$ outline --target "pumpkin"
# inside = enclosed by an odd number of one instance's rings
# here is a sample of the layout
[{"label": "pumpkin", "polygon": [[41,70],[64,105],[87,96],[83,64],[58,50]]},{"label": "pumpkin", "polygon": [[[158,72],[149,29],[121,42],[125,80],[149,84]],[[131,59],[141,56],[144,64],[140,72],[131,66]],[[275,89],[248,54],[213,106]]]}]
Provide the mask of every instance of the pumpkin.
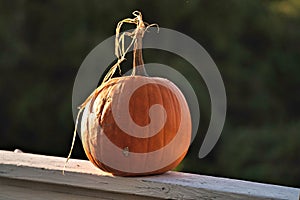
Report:
[{"label": "pumpkin", "polygon": [[[120,176],[132,176],[156,174],[160,174],[175,168],[182,160],[186,154],[190,144],[192,127],[190,113],[187,103],[182,93],[175,84],[164,78],[148,76],[145,70],[142,55],[142,40],[144,33],[147,28],[142,20],[141,13],[135,12],[136,18],[123,20],[121,24],[124,22],[134,23],[138,26],[132,34],[134,49],[133,56],[133,71],[131,76],[127,76],[112,78],[110,73],[104,81],[91,95],[85,102],[82,107],[83,112],[81,122],[81,137],[84,150],[88,158],[94,165],[107,172]],[[126,53],[123,52],[118,64],[114,68],[122,62]],[[120,39],[118,30],[116,39]]]}]

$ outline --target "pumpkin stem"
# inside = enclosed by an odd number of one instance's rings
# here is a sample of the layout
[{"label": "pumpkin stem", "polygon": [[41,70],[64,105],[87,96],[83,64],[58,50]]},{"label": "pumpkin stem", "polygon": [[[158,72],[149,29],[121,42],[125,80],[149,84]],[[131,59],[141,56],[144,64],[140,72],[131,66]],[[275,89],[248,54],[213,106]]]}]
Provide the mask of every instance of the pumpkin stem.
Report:
[{"label": "pumpkin stem", "polygon": [[146,28],[144,23],[142,19],[142,16],[139,12],[139,14],[137,17],[137,27],[135,31],[135,37],[134,35],[135,43],[134,41],[133,59],[133,70],[132,74],[133,76],[136,75],[147,76],[147,74],[144,65],[142,54],[142,41]]},{"label": "pumpkin stem", "polygon": [[[125,59],[126,53],[127,55],[127,53],[133,45],[133,70],[132,75],[138,75],[147,76],[147,74],[145,70],[144,65],[142,54],[142,41],[144,34],[147,30],[149,28],[153,26],[159,26],[156,24],[150,24],[150,25],[142,20],[142,16],[141,12],[137,11],[134,11],[133,14],[136,18],[127,18],[121,21],[117,24],[116,32],[115,45],[115,55],[117,56],[118,60],[118,61],[111,69],[104,80],[103,83],[110,79],[112,75],[118,67],[120,71],[120,65]],[[134,31],[130,32],[126,32],[126,31],[122,33],[120,32],[121,28],[124,23],[134,24],[136,25],[136,29]],[[125,36],[131,37],[132,39],[129,45],[125,48]]]}]

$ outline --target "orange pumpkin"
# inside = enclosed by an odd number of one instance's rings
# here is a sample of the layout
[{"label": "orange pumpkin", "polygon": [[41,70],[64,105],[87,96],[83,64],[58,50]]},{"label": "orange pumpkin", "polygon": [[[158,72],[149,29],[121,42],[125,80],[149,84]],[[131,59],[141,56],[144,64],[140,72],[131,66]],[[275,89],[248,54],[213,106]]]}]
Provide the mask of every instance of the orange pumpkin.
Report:
[{"label": "orange pumpkin", "polygon": [[186,154],[191,141],[191,119],[188,105],[181,91],[169,80],[157,77],[148,77],[143,66],[142,51],[142,38],[145,30],[145,26],[139,13],[137,21],[136,38],[134,42],[134,53],[133,72],[131,76],[125,76],[116,78],[112,78],[102,84],[92,95],[86,102],[82,117],[81,126],[81,138],[85,152],[89,160],[95,165],[103,170],[119,176],[131,176],[157,174],[163,173],[176,167],[182,160]]}]

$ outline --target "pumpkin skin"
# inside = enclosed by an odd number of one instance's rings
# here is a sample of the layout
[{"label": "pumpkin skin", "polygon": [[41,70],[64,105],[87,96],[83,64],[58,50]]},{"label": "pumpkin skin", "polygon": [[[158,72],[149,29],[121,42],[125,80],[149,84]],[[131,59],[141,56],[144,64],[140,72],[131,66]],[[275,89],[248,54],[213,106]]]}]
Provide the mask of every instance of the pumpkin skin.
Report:
[{"label": "pumpkin skin", "polygon": [[190,113],[187,103],[182,93],[173,83],[166,79],[156,77],[138,76],[125,76],[111,79],[102,85],[100,90],[98,90],[87,104],[83,112],[81,123],[81,138],[85,152],[89,160],[95,165],[103,170],[119,176],[135,176],[156,174],[160,174],[175,168],[182,160],[187,153],[191,138],[192,127]]}]

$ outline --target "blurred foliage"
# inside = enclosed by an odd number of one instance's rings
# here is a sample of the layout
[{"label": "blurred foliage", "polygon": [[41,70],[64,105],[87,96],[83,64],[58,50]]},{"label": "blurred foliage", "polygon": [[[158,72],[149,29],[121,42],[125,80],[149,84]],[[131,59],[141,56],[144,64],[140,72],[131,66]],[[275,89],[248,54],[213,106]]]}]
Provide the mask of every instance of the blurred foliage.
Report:
[{"label": "blurred foliage", "polygon": [[[105,39],[113,34],[117,22],[130,15],[133,10],[141,10],[146,21],[156,23],[163,27],[177,30],[188,35],[200,43],[209,53],[216,63],[223,77],[227,93],[228,107],[226,123],[220,140],[212,152],[204,159],[198,159],[197,154],[206,131],[210,117],[210,100],[203,82],[199,83],[187,62],[166,52],[145,51],[145,62],[155,61],[173,66],[188,75],[197,92],[200,101],[201,117],[199,133],[191,147],[188,155],[179,168],[184,171],[287,185],[300,187],[300,130],[300,97],[299,93],[300,77],[300,4],[298,0],[229,0],[225,1],[189,0],[171,1],[163,0],[127,1],[68,0],[64,1],[54,0],[50,1],[26,0],[0,0],[0,90],[1,94],[0,113],[1,124],[0,131],[0,149],[12,150],[18,148],[28,152],[63,156],[67,155],[71,140],[74,123],[72,119],[71,100],[73,82],[79,67],[88,52]],[[73,157],[85,158],[80,142],[78,139]]]}]

